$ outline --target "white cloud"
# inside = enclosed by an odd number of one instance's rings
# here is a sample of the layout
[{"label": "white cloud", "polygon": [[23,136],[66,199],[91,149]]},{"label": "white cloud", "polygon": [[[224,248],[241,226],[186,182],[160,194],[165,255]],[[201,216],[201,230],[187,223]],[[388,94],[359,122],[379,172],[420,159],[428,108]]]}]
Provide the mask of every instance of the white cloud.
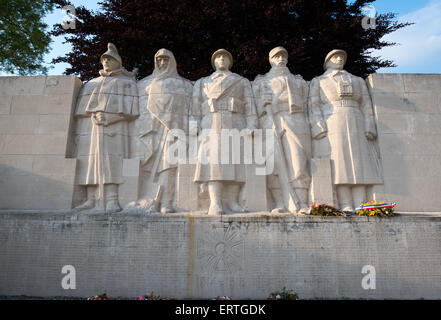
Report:
[{"label": "white cloud", "polygon": [[414,22],[414,25],[406,27],[384,37],[383,40],[400,44],[392,47],[388,47],[378,51],[374,51],[373,55],[394,61],[400,67],[394,70],[392,69],[384,69],[378,71],[398,71],[403,68],[410,68],[414,65],[421,65],[421,63],[435,57],[441,56],[441,0],[432,0],[427,6],[397,18],[399,22]]}]

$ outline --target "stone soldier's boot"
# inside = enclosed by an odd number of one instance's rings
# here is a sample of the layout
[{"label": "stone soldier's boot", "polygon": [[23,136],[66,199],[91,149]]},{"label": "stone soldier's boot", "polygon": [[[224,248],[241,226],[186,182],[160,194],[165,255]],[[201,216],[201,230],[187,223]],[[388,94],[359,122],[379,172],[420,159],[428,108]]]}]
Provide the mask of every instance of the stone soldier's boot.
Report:
[{"label": "stone soldier's boot", "polygon": [[272,196],[275,203],[275,207],[276,208],[272,209],[271,214],[277,214],[284,213],[287,211],[284,204],[283,198],[283,194],[281,189],[279,188],[271,188],[270,191]]},{"label": "stone soldier's boot", "polygon": [[95,199],[96,187],[94,186],[88,186],[86,187],[87,197],[87,201],[82,204],[76,207],[75,208],[74,210],[80,211],[93,209],[95,206]]},{"label": "stone soldier's boot", "polygon": [[223,188],[222,183],[218,182],[209,182],[208,185],[209,194],[210,198],[210,205],[208,213],[208,215],[220,215],[224,213],[222,203],[222,190]]},{"label": "stone soldier's boot", "polygon": [[118,185],[116,184],[107,184],[109,185],[105,185],[105,189],[106,207],[106,213],[110,213],[109,214],[118,212],[122,210],[118,202]]}]

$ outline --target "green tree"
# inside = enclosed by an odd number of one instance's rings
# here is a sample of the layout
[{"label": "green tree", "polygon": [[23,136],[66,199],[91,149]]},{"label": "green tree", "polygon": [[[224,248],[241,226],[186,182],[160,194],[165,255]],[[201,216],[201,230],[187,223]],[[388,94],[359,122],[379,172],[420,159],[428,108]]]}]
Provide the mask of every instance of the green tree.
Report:
[{"label": "green tree", "polygon": [[20,75],[40,73],[46,73],[48,68],[43,65],[43,57],[45,53],[49,52],[51,39],[50,35],[46,30],[47,26],[43,21],[43,17],[49,12],[53,10],[53,5],[52,1],[44,0],[0,0],[0,71]]},{"label": "green tree", "polygon": [[[167,48],[175,53],[180,74],[192,80],[211,74],[210,56],[216,49],[224,48],[230,51],[234,58],[233,71],[253,80],[256,75],[265,73],[269,70],[268,53],[275,46],[284,46],[289,52],[289,67],[293,73],[301,74],[307,81],[323,72],[323,59],[330,50],[337,48],[346,50],[349,56],[346,68],[349,72],[364,77],[380,68],[394,66],[393,61],[371,56],[371,51],[395,44],[381,40],[384,36],[408,25],[407,23],[398,23],[391,12],[377,16],[377,28],[366,30],[362,28],[362,8],[374,0],[277,0],[102,0],[100,11],[91,11],[84,7],[75,8],[78,20],[75,30],[65,30],[59,25],[52,30],[55,36],[65,35],[73,50],[53,62],[68,62],[72,67],[67,69],[66,73],[79,75],[84,81],[95,77],[100,67],[99,57],[105,50],[108,42],[112,42],[119,48],[125,65],[129,69],[139,67],[139,78],[152,73],[154,53],[161,48]],[[53,0],[60,6],[68,4],[67,0]]]}]

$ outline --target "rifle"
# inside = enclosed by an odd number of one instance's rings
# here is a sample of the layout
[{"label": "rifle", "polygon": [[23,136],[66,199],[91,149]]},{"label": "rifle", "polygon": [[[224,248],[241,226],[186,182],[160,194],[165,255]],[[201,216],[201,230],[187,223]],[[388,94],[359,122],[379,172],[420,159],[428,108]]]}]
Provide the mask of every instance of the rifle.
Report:
[{"label": "rifle", "polygon": [[97,135],[97,142],[98,150],[97,154],[98,162],[98,191],[97,208],[100,209],[105,210],[104,193],[104,164],[104,123],[100,121],[96,118],[97,114],[95,112],[93,115],[95,124],[97,127],[98,132]]},{"label": "rifle", "polygon": [[[274,119],[273,113],[270,105],[266,105],[266,110],[267,116],[272,123],[272,127],[274,134],[276,138],[276,148],[279,153],[280,157],[276,157],[279,169],[279,176],[281,184],[281,188],[285,199],[288,199],[288,211],[300,211],[300,202],[298,197],[294,189],[290,186],[288,178],[289,177],[287,167],[285,154],[281,138],[279,134],[280,130],[278,130],[276,121]],[[294,210],[290,210],[292,205]]]}]

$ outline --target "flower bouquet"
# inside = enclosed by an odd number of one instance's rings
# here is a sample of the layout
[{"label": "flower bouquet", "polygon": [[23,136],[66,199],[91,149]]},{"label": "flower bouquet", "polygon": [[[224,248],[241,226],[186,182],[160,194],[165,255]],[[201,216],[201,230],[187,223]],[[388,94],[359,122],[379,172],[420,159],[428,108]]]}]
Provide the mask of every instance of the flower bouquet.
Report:
[{"label": "flower bouquet", "polygon": [[230,297],[226,296],[219,296],[214,299],[212,300],[234,300]]},{"label": "flower bouquet", "polygon": [[283,287],[282,292],[272,292],[267,299],[268,300],[299,300],[298,294],[294,292],[291,290],[286,290],[286,287]]},{"label": "flower bouquet", "polygon": [[152,292],[151,291],[150,295],[139,296],[138,299],[139,300],[173,300],[175,299],[165,298],[167,297],[162,297],[158,295],[156,295]]},{"label": "flower bouquet", "polygon": [[380,217],[392,217],[397,215],[395,212],[394,208],[396,205],[396,203],[390,203],[390,204],[383,202],[377,202],[373,200],[369,202],[361,205],[355,211],[359,216]]},{"label": "flower bouquet", "polygon": [[337,209],[331,206],[323,204],[319,204],[313,203],[310,207],[307,213],[308,215],[319,216],[347,216],[344,212]]}]

